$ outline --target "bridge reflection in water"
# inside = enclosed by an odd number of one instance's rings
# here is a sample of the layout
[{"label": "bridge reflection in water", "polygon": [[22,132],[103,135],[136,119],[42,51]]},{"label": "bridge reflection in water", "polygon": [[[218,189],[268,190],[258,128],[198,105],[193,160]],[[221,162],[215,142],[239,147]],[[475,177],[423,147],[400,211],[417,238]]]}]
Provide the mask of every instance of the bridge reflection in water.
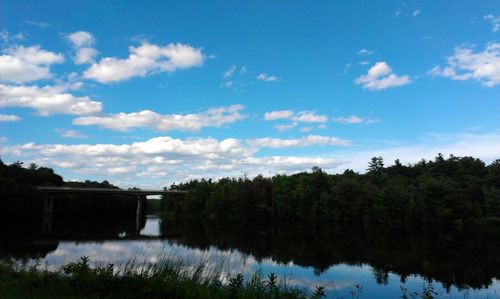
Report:
[{"label": "bridge reflection in water", "polygon": [[[41,216],[35,219],[24,210],[15,217],[15,211],[8,213],[10,220],[0,227],[0,254],[21,259],[28,257],[41,258],[42,263],[57,266],[73,261],[81,256],[88,256],[97,263],[124,264],[136,258],[154,262],[169,254],[175,257],[205,259],[208,255],[215,261],[223,257],[230,261],[229,269],[242,272],[242,267],[253,265],[250,273],[261,268],[273,273],[292,274],[313,285],[324,285],[329,282],[361,283],[365,288],[364,298],[401,298],[400,285],[416,290],[428,282],[440,282],[434,285],[442,295],[451,290],[451,295],[443,298],[463,298],[470,288],[478,298],[498,298],[492,292],[500,292],[500,284],[496,279],[500,278],[500,232],[453,232],[439,231],[427,232],[411,230],[406,231],[339,229],[329,226],[307,229],[303,227],[284,226],[259,228],[254,226],[234,227],[213,224],[171,220],[165,212],[163,217],[146,216],[152,205],[143,208],[141,218],[137,219],[137,194],[125,195],[123,199],[115,196],[95,194],[86,198],[82,195],[74,196],[52,193],[52,229],[44,233],[40,226]],[[332,285],[328,298],[349,297],[349,286],[341,293],[336,294]],[[101,203],[112,203],[103,208]],[[240,263],[234,255],[243,258]]]},{"label": "bridge reflection in water", "polygon": [[[46,194],[44,197],[43,211],[42,226],[44,234],[50,234],[52,230],[52,223],[54,215],[54,202],[56,199],[55,194],[65,194],[88,195],[96,194],[105,195],[120,195],[133,196],[137,197],[135,234],[138,238],[141,228],[141,217],[143,214],[143,207],[147,197],[148,196],[158,195],[163,196],[184,196],[188,191],[170,190],[154,190],[132,189],[125,190],[116,188],[95,188],[63,187],[41,186],[36,188]],[[65,196],[60,198],[64,200]],[[72,197],[76,199],[80,197]]]}]

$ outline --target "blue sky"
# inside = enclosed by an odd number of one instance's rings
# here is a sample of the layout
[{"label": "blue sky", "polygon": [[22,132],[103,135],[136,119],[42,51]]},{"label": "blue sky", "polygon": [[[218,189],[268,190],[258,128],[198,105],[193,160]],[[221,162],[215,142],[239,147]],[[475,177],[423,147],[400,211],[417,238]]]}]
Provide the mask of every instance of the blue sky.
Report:
[{"label": "blue sky", "polygon": [[74,3],[62,1],[1,1],[0,5],[0,156],[7,163],[19,160],[52,167],[69,179],[107,179],[121,186],[157,187],[191,178],[286,173],[308,170],[315,164],[330,172],[340,172],[349,167],[363,172],[370,157],[381,154],[389,165],[396,157],[407,163],[434,157],[437,153],[478,156],[487,162],[500,157],[500,1],[383,1],[154,1],[128,2],[108,1],[85,1]]}]

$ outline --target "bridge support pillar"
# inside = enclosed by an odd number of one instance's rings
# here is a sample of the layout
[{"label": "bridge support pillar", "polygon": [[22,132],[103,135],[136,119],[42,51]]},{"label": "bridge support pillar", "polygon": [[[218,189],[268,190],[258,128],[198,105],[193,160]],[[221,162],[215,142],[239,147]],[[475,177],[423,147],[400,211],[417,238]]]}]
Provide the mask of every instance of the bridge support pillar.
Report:
[{"label": "bridge support pillar", "polygon": [[52,196],[49,195],[44,197],[43,212],[43,217],[42,230],[43,234],[49,233],[51,232],[51,228],[53,213],[53,206],[54,200]]},{"label": "bridge support pillar", "polygon": [[136,234],[137,236],[140,234],[141,224],[142,206],[142,199],[140,195],[137,195],[137,199],[136,218]]}]

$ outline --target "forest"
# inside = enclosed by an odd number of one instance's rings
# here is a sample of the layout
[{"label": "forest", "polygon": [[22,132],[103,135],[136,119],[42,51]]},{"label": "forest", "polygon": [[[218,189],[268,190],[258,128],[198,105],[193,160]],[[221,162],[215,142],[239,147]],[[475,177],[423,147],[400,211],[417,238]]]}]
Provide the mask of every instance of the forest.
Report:
[{"label": "forest", "polygon": [[313,167],[311,171],[290,175],[278,174],[269,178],[259,175],[252,179],[246,178],[224,178],[216,181],[208,179],[196,180],[171,186],[171,190],[190,190],[184,200],[164,198],[163,203],[167,218],[174,221],[191,220],[235,226],[267,226],[271,224],[296,224],[312,226],[330,226],[343,227],[355,225],[367,227],[376,226],[397,228],[402,227],[446,227],[462,229],[483,225],[496,226],[500,225],[500,158],[487,165],[479,159],[471,157],[458,157],[451,155],[447,158],[440,154],[432,160],[405,165],[398,160],[386,167],[382,157],[373,157],[369,162],[365,173],[361,174],[348,169],[341,174],[328,174],[318,167]]},{"label": "forest", "polygon": [[[500,158],[487,165],[479,159],[471,157],[458,157],[451,155],[447,158],[440,154],[432,160],[404,165],[397,159],[391,166],[385,166],[382,157],[373,157],[369,162],[365,173],[358,173],[348,169],[340,174],[329,174],[318,167],[313,167],[311,171],[291,175],[279,174],[269,178],[259,175],[252,179],[245,177],[195,180],[170,186],[170,190],[189,190],[188,194],[182,199],[166,197],[161,200],[165,219],[170,221],[193,220],[206,223],[229,224],[233,226],[268,226],[272,224],[300,224],[343,227],[354,225],[392,227],[448,227],[461,228],[500,224]],[[0,161],[0,208],[27,211],[40,202],[40,195],[34,186],[43,185],[118,188],[107,181],[66,182],[51,169],[32,164],[24,168],[21,161],[7,165]],[[119,204],[115,203],[105,208],[117,209]],[[106,205],[101,201],[96,200],[93,205]],[[89,205],[77,208],[92,209]]]}]

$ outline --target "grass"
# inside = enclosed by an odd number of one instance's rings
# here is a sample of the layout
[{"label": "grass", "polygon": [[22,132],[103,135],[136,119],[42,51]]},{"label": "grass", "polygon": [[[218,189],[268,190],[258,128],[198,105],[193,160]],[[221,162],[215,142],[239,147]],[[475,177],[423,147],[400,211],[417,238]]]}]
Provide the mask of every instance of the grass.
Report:
[{"label": "grass", "polygon": [[16,264],[13,260],[1,260],[0,265],[0,298],[5,299],[45,298],[49,299],[58,298],[78,299],[82,298],[118,298],[122,299],[133,298],[183,298],[196,299],[213,298],[244,299],[256,298],[263,299],[294,298],[304,298],[318,299],[324,296],[324,289],[319,286],[313,294],[303,289],[287,285],[285,279],[279,279],[274,273],[264,277],[260,271],[255,272],[251,277],[245,280],[242,274],[226,277],[220,270],[209,269],[206,263],[201,263],[194,267],[188,267],[180,260],[174,260],[164,259],[158,263],[139,266],[133,261],[129,262],[121,271],[111,264],[103,266],[91,267],[87,257],[83,257],[78,261],[66,264],[55,271],[50,271],[37,264],[29,266]]}]

